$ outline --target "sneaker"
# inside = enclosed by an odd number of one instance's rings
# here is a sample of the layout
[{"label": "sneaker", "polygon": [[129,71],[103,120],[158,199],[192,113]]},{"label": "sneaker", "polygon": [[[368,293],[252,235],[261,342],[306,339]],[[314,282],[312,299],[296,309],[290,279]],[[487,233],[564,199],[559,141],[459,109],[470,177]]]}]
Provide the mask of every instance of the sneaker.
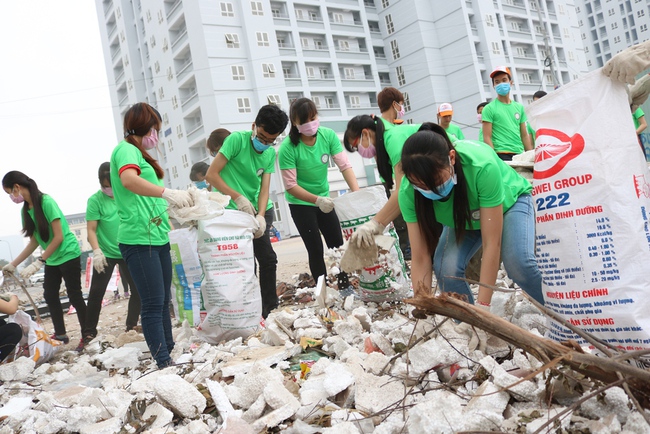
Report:
[{"label": "sneaker", "polygon": [[63,344],[67,344],[69,343],[69,339],[67,335],[60,335],[52,334],[50,337],[50,339],[59,341],[63,343]]},{"label": "sneaker", "polygon": [[94,336],[88,336],[86,337],[81,339],[75,351],[80,352],[82,352],[87,344],[89,344],[94,338]]}]

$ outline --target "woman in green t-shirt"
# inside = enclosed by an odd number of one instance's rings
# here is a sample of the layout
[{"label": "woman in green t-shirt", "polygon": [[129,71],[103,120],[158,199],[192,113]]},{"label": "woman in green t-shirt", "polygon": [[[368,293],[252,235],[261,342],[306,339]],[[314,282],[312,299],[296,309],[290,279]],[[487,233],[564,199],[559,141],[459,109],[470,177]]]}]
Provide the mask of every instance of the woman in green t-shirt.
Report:
[{"label": "woman in green t-shirt", "polygon": [[[480,281],[488,285],[495,285],[500,263],[500,255],[510,278],[537,301],[544,304],[541,285],[542,280],[535,256],[535,218],[530,183],[500,159],[487,144],[476,141],[458,141],[453,145],[439,125],[428,123],[422,125],[421,130],[407,139],[402,151],[401,161],[404,177],[399,194],[399,204],[408,227],[412,250],[411,276],[414,291],[429,293],[432,281],[432,261],[440,290],[465,295],[470,302],[474,301],[468,283],[453,277],[464,278],[466,266],[479,247],[483,247]],[[478,295],[478,304],[489,308],[493,291],[481,286]],[[433,229],[437,221],[443,225],[442,234]]]},{"label": "woman in green t-shirt", "polygon": [[127,265],[141,299],[141,323],[146,342],[159,368],[173,364],[170,354],[174,346],[169,306],[171,298],[172,266],[168,233],[171,228],[167,211],[168,204],[180,208],[193,205],[193,199],[187,191],[166,189],[163,182],[164,171],[158,163],[147,151],[158,146],[158,131],[161,126],[162,118],[154,108],[145,103],[136,103],[124,115],[124,139],[113,150],[110,161],[110,180],[119,218],[117,240],[121,254]]},{"label": "woman in green t-shirt", "polygon": [[60,286],[63,279],[71,305],[76,309],[77,316],[82,332],[85,328],[86,307],[81,288],[81,268],[79,243],[69,228],[64,215],[54,200],[39,190],[35,181],[20,171],[10,171],[4,177],[1,184],[15,204],[23,203],[22,214],[22,233],[31,240],[23,251],[10,263],[3,267],[3,272],[14,272],[16,267],[25,260],[40,246],[42,250],[41,255],[21,272],[21,277],[27,279],[39,270],[45,265],[43,288],[43,295],[49,309],[55,331],[53,338],[67,344],[69,340],[66,331],[63,311],[59,295]]},{"label": "woman in green t-shirt", "polygon": [[[290,110],[291,129],[288,137],[282,142],[279,152],[279,163],[284,184],[286,190],[285,195],[295,224],[300,234],[308,253],[310,270],[314,279],[327,274],[323,255],[322,234],[329,249],[343,245],[342,232],[339,221],[334,209],[334,203],[330,196],[328,175],[330,157],[338,167],[351,191],[357,191],[359,187],[352,167],[335,132],[328,128],[319,126],[318,111],[312,100],[305,98],[299,98],[292,103]],[[339,289],[345,289],[349,286],[346,276],[339,276]]]}]

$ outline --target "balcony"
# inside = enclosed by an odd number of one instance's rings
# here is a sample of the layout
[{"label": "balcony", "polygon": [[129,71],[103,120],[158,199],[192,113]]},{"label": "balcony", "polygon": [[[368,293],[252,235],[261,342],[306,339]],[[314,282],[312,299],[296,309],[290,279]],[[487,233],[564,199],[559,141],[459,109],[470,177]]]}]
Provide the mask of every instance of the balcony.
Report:
[{"label": "balcony", "polygon": [[198,102],[198,93],[195,89],[191,94],[185,97],[181,100],[181,105],[183,108],[183,110],[187,110],[187,109],[191,108],[194,103]]},{"label": "balcony", "polygon": [[308,86],[311,87],[334,87],[336,86],[335,79],[332,77],[325,78],[319,77],[308,77]]},{"label": "balcony", "polygon": [[181,82],[183,78],[193,71],[193,63],[191,58],[188,58],[186,62],[182,65],[181,65],[176,74],[177,78],[177,82]]},{"label": "balcony", "polygon": [[520,57],[514,54],[513,59],[515,62],[516,67],[517,66],[523,65],[530,66],[538,66],[538,62],[536,57],[530,56],[522,56]]},{"label": "balcony", "polygon": [[177,35],[171,43],[171,44],[172,49],[182,46],[184,42],[188,39],[188,35],[187,30],[186,28],[183,28],[181,32]]},{"label": "balcony", "polygon": [[324,23],[322,19],[323,18],[315,18],[311,19],[307,18],[308,19],[302,18],[304,19],[297,19],[297,22],[300,29],[309,29],[324,30]]},{"label": "balcony", "polygon": [[328,47],[324,46],[317,47],[311,46],[302,48],[304,56],[315,57],[328,58],[330,57],[330,53]]},{"label": "balcony", "polygon": [[526,16],[526,10],[524,5],[519,3],[513,2],[513,4],[507,4],[506,2],[502,2],[502,7],[506,15],[515,14],[519,16],[519,15]]},{"label": "balcony", "polygon": [[347,112],[348,116],[354,117],[354,116],[367,114],[374,113],[378,111],[378,107],[377,106],[367,105],[368,106],[358,107],[349,107],[347,108]]},{"label": "balcony", "polygon": [[290,26],[290,20],[289,15],[282,13],[284,14],[274,14],[273,17],[274,24],[280,26]]},{"label": "balcony", "polygon": [[340,108],[339,104],[329,104],[331,105],[318,107],[318,112],[324,116],[322,117],[329,116],[327,117],[341,116],[342,114],[341,108]]},{"label": "balcony", "polygon": [[363,33],[364,29],[363,25],[361,21],[354,21],[352,20],[340,22],[330,19],[330,26],[333,32],[350,32]]},{"label": "balcony", "polygon": [[338,46],[335,50],[338,58],[343,59],[367,60],[371,60],[367,48],[361,48],[354,50],[341,50]]},{"label": "balcony", "polygon": [[116,47],[111,50],[111,56],[112,60],[115,60],[121,53],[121,49],[119,45],[116,46]]},{"label": "balcony", "polygon": [[521,30],[516,30],[510,29],[508,33],[511,39],[515,39],[519,40],[528,41],[530,42],[534,40],[533,39],[531,32],[528,30],[523,29]]},{"label": "balcony", "polygon": [[109,14],[113,9],[113,2],[111,1],[107,1],[109,2],[104,1],[104,3],[109,3],[104,5],[104,13],[105,17],[109,15]]},{"label": "balcony", "polygon": [[361,78],[342,78],[341,83],[344,88],[354,88],[375,89],[376,87],[373,75],[369,75]]},{"label": "balcony", "polygon": [[172,18],[175,14],[175,13],[179,11],[181,6],[182,2],[181,0],[177,0],[176,2],[171,5],[166,14],[168,22],[169,20],[170,22]]},{"label": "balcony", "polygon": [[111,37],[115,34],[117,27],[117,25],[113,23],[112,25],[107,26],[107,32],[109,41]]},{"label": "balcony", "polygon": [[188,143],[192,143],[192,141],[196,140],[202,137],[202,136],[204,132],[204,126],[202,120],[199,119],[199,121],[193,125],[188,127],[187,128],[187,137]]},{"label": "balcony", "polygon": [[284,75],[285,83],[288,87],[300,87],[302,86],[302,82],[299,74],[295,74],[291,73],[293,74],[286,74]]},{"label": "balcony", "polygon": [[117,74],[115,79],[115,83],[118,83],[124,78],[125,74],[124,70],[122,69],[118,71],[117,70]]}]

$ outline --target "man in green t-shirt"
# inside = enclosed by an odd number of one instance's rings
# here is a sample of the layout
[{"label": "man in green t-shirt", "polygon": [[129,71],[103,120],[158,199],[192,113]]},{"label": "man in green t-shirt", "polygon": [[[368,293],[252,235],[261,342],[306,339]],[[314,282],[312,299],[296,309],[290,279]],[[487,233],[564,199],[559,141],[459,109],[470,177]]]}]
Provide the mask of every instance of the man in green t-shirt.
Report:
[{"label": "man in green t-shirt", "polygon": [[260,227],[255,233],[253,243],[254,253],[259,265],[259,278],[262,300],[262,314],[265,319],[278,304],[278,298],[276,294],[276,281],[277,257],[270,242],[269,229],[273,222],[273,206],[269,198],[270,177],[275,170],[276,150],[271,146],[276,144],[277,137],[285,130],[288,123],[288,115],[275,105],[266,105],[260,109],[250,130],[234,132],[227,137],[208,170],[205,178],[208,183],[222,193],[231,197],[227,209],[234,209],[247,213],[256,218]]},{"label": "man in green t-shirt", "polygon": [[457,140],[464,140],[465,138],[463,133],[461,129],[456,125],[451,123],[452,118],[453,114],[453,106],[449,103],[443,103],[439,105],[438,110],[437,116],[438,120],[438,124],[444,128],[451,141],[454,142]]},{"label": "man in green t-shirt", "polygon": [[503,161],[511,161],[513,156],[533,148],[526,126],[527,120],[523,105],[511,99],[510,94],[512,81],[510,69],[505,66],[498,66],[490,75],[498,97],[487,105],[482,112],[482,121],[483,141],[492,147]]}]

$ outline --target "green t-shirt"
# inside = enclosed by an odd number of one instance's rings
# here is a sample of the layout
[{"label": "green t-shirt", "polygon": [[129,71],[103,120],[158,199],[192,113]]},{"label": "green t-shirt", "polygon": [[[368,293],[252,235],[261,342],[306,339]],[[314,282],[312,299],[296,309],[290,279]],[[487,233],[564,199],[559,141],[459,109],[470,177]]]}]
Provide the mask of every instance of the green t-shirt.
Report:
[{"label": "green t-shirt", "polygon": [[[318,127],[315,143],[311,147],[300,141],[296,146],[291,142],[290,137],[285,138],[280,147],[278,157],[281,170],[296,169],[296,183],[308,192],[318,196],[329,197],[328,169],[330,156],[335,155],[343,151],[340,140],[334,131],[325,127]],[[315,206],[315,204],[298,199],[287,191],[285,197],[288,203],[293,204]]]},{"label": "green t-shirt", "polygon": [[87,221],[97,221],[97,226],[96,233],[99,246],[102,251],[107,258],[116,259],[123,259],[117,243],[117,236],[120,223],[115,200],[105,194],[100,190],[91,196],[87,201],[86,218]]},{"label": "green t-shirt", "polygon": [[[480,229],[480,207],[489,208],[502,204],[504,214],[511,207],[522,194],[530,193],[532,189],[531,184],[497,156],[490,146],[482,142],[465,140],[456,142],[455,149],[460,160],[467,183],[469,206],[472,216],[472,220],[466,229]],[[417,221],[414,197],[415,191],[409,181],[404,177],[401,184],[399,195],[399,205],[405,221],[413,223]],[[432,201],[436,217],[441,224],[454,228],[453,207],[456,186],[449,197],[446,201]]]},{"label": "green t-shirt", "polygon": [[519,154],[525,151],[521,136],[520,124],[527,121],[523,105],[513,100],[510,104],[505,104],[496,99],[485,106],[482,112],[482,121],[492,123],[492,142],[497,153],[508,153]]},{"label": "green t-shirt", "polygon": [[640,106],[633,114],[633,118],[635,129],[635,130],[639,128],[640,123],[639,122],[639,118],[643,117],[644,115],[644,111],[643,111]]},{"label": "green t-shirt", "polygon": [[483,125],[481,121],[481,125],[479,129],[478,137],[478,141],[484,142],[483,141],[483,132],[482,127]]},{"label": "green t-shirt", "polygon": [[[461,129],[457,125],[453,124],[450,123],[449,127],[444,131],[446,131],[448,135],[453,135],[455,136],[457,140],[464,140],[465,138],[463,133]],[[450,139],[451,141],[451,136]]]},{"label": "green t-shirt", "polygon": [[395,166],[401,161],[401,157],[402,149],[406,140],[420,128],[421,124],[402,124],[400,125],[396,125],[392,128],[384,132],[384,144],[389,157],[390,162],[394,170]]},{"label": "green t-shirt", "polygon": [[532,127],[529,122],[526,122],[526,125],[527,131],[530,137],[531,143],[533,146],[534,148],[535,144],[535,136],[536,132]]},{"label": "green t-shirt", "polygon": [[169,218],[167,212],[167,201],[161,198],[138,195],[125,188],[122,183],[120,177],[121,171],[126,168],[134,168],[138,171],[141,178],[157,186],[164,186],[163,180],[158,178],[152,166],[146,162],[140,150],[133,145],[125,141],[121,141],[114,149],[110,161],[110,175],[113,192],[119,218],[119,225],[117,239],[118,243],[128,245],[141,245],[162,246],[169,242],[168,233],[170,229]]},{"label": "green t-shirt", "polygon": [[[225,183],[231,188],[240,193],[250,201],[257,211],[261,185],[262,175],[266,173],[273,173],[275,169],[276,150],[271,146],[260,154],[254,149],[251,138],[253,130],[234,132],[227,137],[219,152],[229,160],[220,174]],[[226,208],[230,209],[237,209],[236,203],[232,199]],[[269,198],[266,210],[270,209],[273,205]]]},{"label": "green t-shirt", "polygon": [[49,237],[47,242],[43,241],[38,230],[37,222],[34,216],[34,209],[29,209],[28,213],[35,225],[36,229],[33,234],[39,245],[44,252],[50,244],[54,235],[50,224],[55,220],[59,219],[63,236],[63,241],[50,257],[46,261],[46,265],[53,266],[57,266],[71,260],[79,257],[81,253],[79,243],[74,235],[70,230],[64,215],[54,200],[48,195],[43,195],[41,205],[46,219],[48,223]]}]

